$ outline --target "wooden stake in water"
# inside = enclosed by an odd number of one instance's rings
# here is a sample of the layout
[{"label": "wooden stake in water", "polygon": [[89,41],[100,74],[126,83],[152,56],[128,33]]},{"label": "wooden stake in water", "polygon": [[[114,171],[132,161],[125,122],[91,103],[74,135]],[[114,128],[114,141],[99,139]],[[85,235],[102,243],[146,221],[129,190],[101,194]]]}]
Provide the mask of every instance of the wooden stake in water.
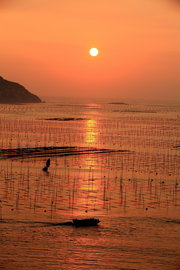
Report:
[{"label": "wooden stake in water", "polygon": [[0,199],[0,220],[4,219],[2,217],[2,201]]}]

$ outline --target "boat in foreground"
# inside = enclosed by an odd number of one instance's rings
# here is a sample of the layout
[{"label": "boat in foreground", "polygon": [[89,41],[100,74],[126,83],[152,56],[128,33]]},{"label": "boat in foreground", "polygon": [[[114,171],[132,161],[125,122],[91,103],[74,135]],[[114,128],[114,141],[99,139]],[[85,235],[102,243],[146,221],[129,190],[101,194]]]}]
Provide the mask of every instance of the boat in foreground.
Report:
[{"label": "boat in foreground", "polygon": [[90,219],[73,219],[73,225],[77,227],[81,227],[92,226],[97,226],[100,222],[100,220],[98,219],[92,218],[88,218]]}]

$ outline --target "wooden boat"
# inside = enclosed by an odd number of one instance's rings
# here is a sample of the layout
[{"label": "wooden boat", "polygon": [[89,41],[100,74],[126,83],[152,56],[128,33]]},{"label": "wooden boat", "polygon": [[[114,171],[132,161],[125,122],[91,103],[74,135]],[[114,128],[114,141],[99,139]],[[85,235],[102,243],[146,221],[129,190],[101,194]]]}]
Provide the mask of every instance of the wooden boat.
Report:
[{"label": "wooden boat", "polygon": [[99,224],[100,220],[98,219],[93,218],[89,218],[87,219],[73,219],[73,225],[77,227],[81,227],[92,226],[97,226]]}]

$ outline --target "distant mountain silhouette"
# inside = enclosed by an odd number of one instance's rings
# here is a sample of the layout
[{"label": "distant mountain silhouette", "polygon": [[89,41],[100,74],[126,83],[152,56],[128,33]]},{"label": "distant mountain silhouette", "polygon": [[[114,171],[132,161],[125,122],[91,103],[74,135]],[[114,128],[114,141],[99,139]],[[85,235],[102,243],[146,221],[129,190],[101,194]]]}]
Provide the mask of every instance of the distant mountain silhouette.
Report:
[{"label": "distant mountain silhouette", "polygon": [[41,101],[39,97],[31,93],[27,90],[21,85],[17,83],[9,81],[4,79],[0,76],[0,103],[40,103]]}]

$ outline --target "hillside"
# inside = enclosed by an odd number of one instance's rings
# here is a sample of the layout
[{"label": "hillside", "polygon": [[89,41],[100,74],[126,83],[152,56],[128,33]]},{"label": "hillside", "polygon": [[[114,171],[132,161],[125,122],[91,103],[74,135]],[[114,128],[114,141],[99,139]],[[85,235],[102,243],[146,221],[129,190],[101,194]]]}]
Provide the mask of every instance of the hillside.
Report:
[{"label": "hillside", "polygon": [[40,103],[41,101],[39,97],[31,93],[21,85],[17,83],[6,80],[1,77],[0,78],[0,103]]}]

